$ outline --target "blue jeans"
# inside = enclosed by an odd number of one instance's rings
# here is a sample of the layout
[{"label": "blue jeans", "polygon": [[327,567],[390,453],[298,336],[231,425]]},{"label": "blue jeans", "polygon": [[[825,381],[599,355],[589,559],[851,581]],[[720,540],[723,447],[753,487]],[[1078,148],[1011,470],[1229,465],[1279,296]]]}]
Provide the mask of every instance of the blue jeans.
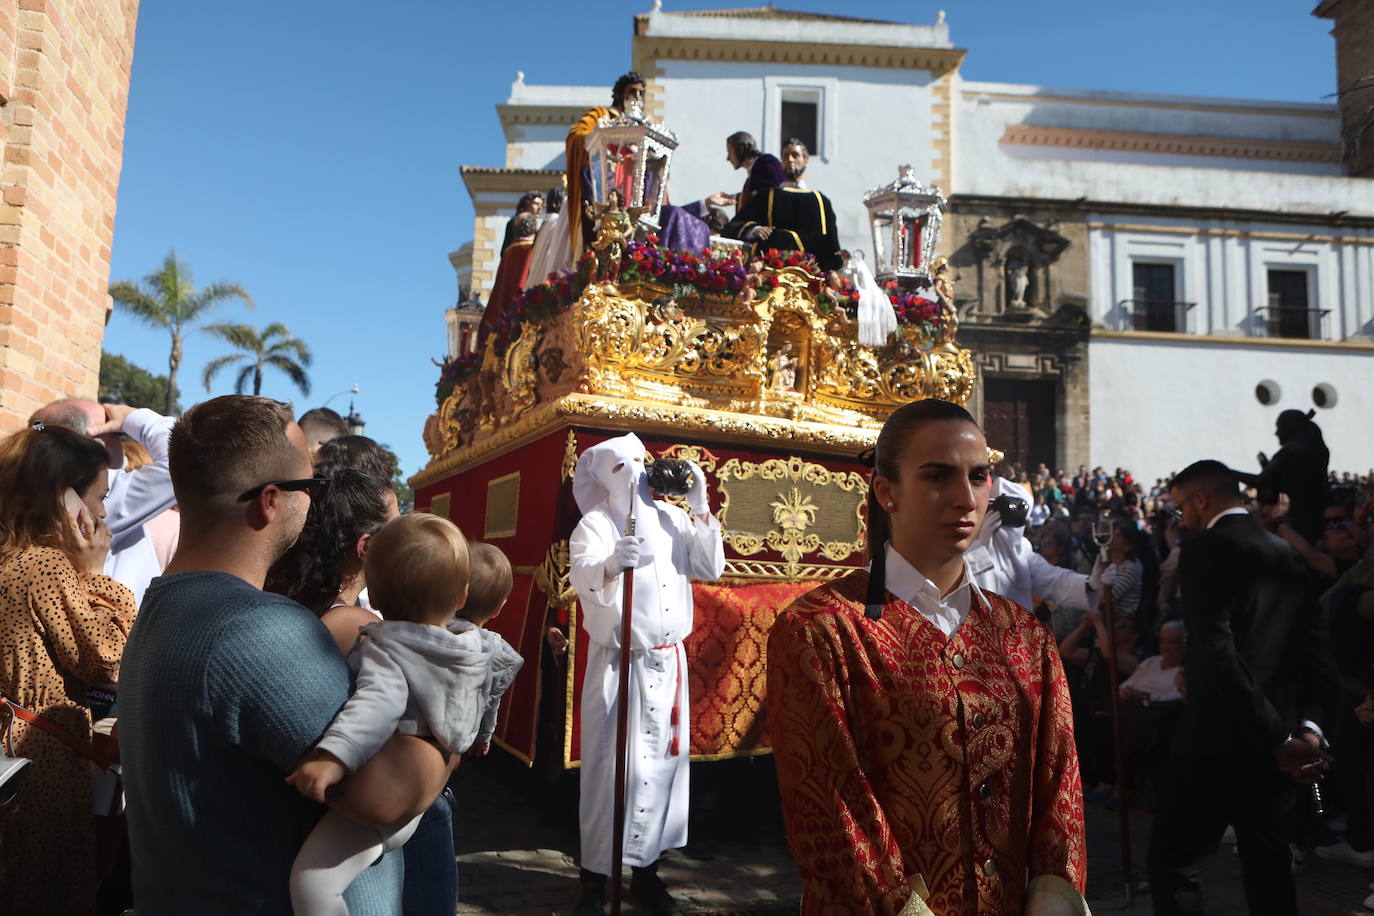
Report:
[{"label": "blue jeans", "polygon": [[404,911],[407,916],[452,916],[456,912],[458,895],[458,874],[453,843],[452,808],[454,798],[450,789],[446,788],[424,814],[412,837],[403,847],[405,874],[403,897]]}]

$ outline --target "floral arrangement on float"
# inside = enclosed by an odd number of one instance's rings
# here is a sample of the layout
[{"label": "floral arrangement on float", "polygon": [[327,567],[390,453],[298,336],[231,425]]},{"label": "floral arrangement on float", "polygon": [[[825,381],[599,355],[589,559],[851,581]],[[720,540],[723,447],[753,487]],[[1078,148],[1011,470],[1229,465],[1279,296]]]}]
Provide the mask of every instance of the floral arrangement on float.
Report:
[{"label": "floral arrangement on float", "polygon": [[[650,233],[644,241],[627,244],[616,282],[627,295],[670,295],[681,303],[696,298],[730,298],[747,303],[780,285],[779,275],[785,270],[800,270],[810,277],[808,284],[822,313],[836,317],[846,325],[856,320],[860,293],[852,277],[845,271],[824,274],[811,253],[771,249],[749,259],[744,248],[722,253],[709,248],[689,251],[662,247],[657,236]],[[487,338],[487,346],[502,356],[525,322],[553,319],[580,299],[597,270],[593,251],[587,251],[574,268],[550,274],[543,283],[527,288],[506,310]],[[915,290],[900,288],[896,281],[888,281],[882,288],[894,310],[898,326],[915,330],[917,337],[930,343],[938,339],[946,314],[932,287]],[[483,358],[482,352],[471,352],[438,364],[441,373],[436,385],[436,402],[442,404],[457,384],[479,372]]]}]

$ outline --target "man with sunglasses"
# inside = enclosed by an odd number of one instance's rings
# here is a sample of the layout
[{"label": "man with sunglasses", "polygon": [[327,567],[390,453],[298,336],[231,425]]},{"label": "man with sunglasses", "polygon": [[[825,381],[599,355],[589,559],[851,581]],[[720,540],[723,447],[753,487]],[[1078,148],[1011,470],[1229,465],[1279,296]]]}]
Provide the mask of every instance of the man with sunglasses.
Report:
[{"label": "man with sunglasses", "polygon": [[[183,519],[178,551],[164,574],[151,584],[124,654],[120,686],[122,759],[128,790],[128,817],[135,895],[141,916],[190,912],[201,914],[290,914],[288,878],[293,859],[323,808],[302,798],[284,780],[348,698],[348,669],[332,639],[313,613],[286,597],[261,591],[269,567],[297,540],[313,497],[329,483],[314,476],[306,441],[287,406],[261,397],[226,396],[196,405],[177,422],[170,437],[171,477]],[[416,815],[442,789],[450,767],[436,749],[396,777],[394,797],[359,803],[345,789],[331,806],[358,822],[379,826]],[[354,882],[346,896],[353,913],[400,913],[402,871],[398,856],[388,855]]]}]

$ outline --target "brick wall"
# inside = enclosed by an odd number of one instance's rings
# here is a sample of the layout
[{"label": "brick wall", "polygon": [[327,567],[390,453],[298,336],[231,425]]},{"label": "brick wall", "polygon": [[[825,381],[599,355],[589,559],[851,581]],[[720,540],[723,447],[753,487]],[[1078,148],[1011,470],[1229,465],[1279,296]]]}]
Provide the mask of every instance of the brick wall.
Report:
[{"label": "brick wall", "polygon": [[1351,177],[1374,177],[1374,5],[1365,0],[1339,0],[1321,4],[1315,12],[1319,17],[1332,19],[1336,48],[1338,103],[1341,113],[1344,156]]},{"label": "brick wall", "polygon": [[95,396],[101,344],[110,304],[107,290],[138,0],[0,0],[0,215],[0,433],[14,429],[40,404],[65,396]]}]

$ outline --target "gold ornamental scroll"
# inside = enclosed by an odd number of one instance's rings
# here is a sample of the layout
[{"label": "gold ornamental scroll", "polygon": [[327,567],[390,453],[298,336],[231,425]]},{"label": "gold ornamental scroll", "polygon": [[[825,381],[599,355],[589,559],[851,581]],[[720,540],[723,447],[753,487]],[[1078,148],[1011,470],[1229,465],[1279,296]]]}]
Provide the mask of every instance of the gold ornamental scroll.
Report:
[{"label": "gold ornamental scroll", "polygon": [[769,551],[781,556],[781,563],[747,563],[753,578],[830,578],[833,574],[824,559],[838,565],[864,549],[866,527],[862,513],[868,482],[856,471],[834,471],[794,456],[755,462],[732,458],[715,470],[723,501],[718,515],[725,532],[724,541],[738,555],[747,559]]}]

